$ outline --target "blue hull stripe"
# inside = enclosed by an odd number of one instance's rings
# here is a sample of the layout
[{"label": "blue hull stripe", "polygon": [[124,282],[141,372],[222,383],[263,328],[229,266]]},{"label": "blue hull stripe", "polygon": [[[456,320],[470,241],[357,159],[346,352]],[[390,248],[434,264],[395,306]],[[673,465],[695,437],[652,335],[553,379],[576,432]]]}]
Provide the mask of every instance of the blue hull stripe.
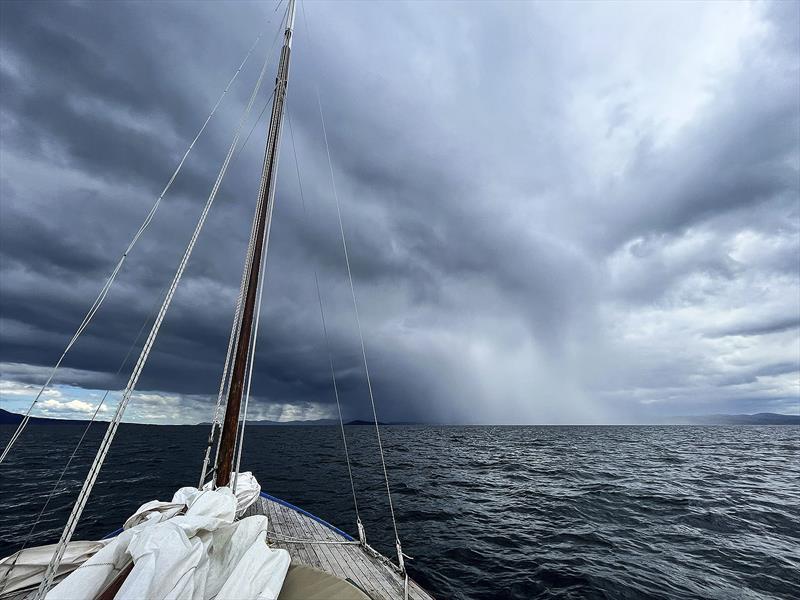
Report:
[{"label": "blue hull stripe", "polygon": [[102,540],[113,538],[117,536],[125,530],[122,527],[108,534],[101,538]]},{"label": "blue hull stripe", "polygon": [[[312,519],[333,531],[349,541],[355,541],[353,537],[322,519],[288,502],[261,491],[260,496],[266,499],[277,503],[291,509]],[[123,528],[120,528],[106,535],[102,539],[107,539],[115,537],[123,532]]]}]

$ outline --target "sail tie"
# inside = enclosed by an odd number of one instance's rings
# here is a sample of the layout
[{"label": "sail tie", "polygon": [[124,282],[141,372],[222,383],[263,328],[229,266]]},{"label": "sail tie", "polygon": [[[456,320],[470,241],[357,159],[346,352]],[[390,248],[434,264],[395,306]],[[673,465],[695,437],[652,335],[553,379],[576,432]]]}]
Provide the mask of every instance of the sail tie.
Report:
[{"label": "sail tie", "polygon": [[44,392],[48,387],[67,354],[88,325],[103,303],[117,275],[121,269],[127,257],[153,219],[162,200],[173,184],[189,155],[234,82],[245,65],[261,38],[263,34],[259,34],[216,102],[203,124],[186,150],[170,178],[120,258],[76,331],[70,340],[53,368],[44,384],[40,389],[14,433],[0,456],[0,463],[3,462],[29,422],[32,411]]},{"label": "sail tie", "polygon": [[50,562],[35,596],[36,600],[43,599],[51,587],[67,545],[71,539],[81,515],[115,435],[117,429],[157,336],[164,318],[193,251],[197,240],[226,173],[240,136],[243,125],[249,115],[263,79],[269,60],[267,55],[257,81],[245,110],[238,124],[231,144],[183,256],[140,354],[125,390],[100,446]]}]

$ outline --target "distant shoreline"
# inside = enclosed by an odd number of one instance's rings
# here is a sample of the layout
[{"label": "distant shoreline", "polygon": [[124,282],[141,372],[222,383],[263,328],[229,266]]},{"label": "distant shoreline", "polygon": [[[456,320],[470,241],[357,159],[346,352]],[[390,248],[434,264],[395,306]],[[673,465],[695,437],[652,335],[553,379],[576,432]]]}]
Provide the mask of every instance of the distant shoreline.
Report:
[{"label": "distant shoreline", "polygon": [[[800,425],[800,415],[790,415],[775,413],[758,413],[754,414],[719,414],[663,417],[649,422],[637,423],[577,424],[476,424],[405,422],[379,422],[379,426],[489,426],[502,427],[525,426],[581,426],[585,427],[624,426],[673,426],[687,425],[704,426],[727,425]],[[259,420],[247,421],[248,426],[286,427],[304,426],[311,427],[338,426],[339,421],[334,419],[282,421]],[[41,417],[31,417],[32,422],[51,425],[74,425],[87,424],[89,420],[79,419],[64,419]],[[0,425],[16,425],[23,419],[23,415],[0,409]],[[127,425],[186,426],[211,426],[210,421],[193,424],[142,423],[123,423]],[[352,420],[343,423],[347,426],[373,426],[374,421]],[[102,423],[108,422],[97,420]]]}]

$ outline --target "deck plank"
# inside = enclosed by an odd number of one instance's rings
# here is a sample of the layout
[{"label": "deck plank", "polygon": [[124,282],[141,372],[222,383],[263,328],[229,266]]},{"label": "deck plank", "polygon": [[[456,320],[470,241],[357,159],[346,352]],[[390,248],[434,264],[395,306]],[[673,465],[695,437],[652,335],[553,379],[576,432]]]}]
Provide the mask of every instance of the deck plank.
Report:
[{"label": "deck plank", "polygon": [[[310,538],[299,518],[299,513],[290,509],[284,509],[284,515],[293,533],[292,537],[298,540],[304,540]],[[316,568],[322,567],[317,550],[313,545],[307,544],[291,543],[289,544],[299,546],[301,550],[305,552],[307,556],[307,564]]]},{"label": "deck plank", "polygon": [[[385,585],[376,585],[382,583],[376,580],[360,556],[360,548],[352,544],[344,545],[320,544],[314,547],[318,552],[337,564],[340,571],[363,588],[378,598],[384,599],[393,598],[392,590]],[[342,541],[341,536],[315,521],[297,513],[296,517],[305,530],[307,538],[325,541]]]},{"label": "deck plank", "polygon": [[[293,508],[265,498],[261,497],[243,513],[243,518],[256,515],[268,516],[268,541],[271,547],[287,549],[293,562],[314,567],[343,579],[348,579],[363,589],[375,600],[404,600],[403,576],[356,544],[317,544],[309,542],[281,542],[281,538],[304,540],[341,542],[345,539],[338,532]],[[433,600],[431,596],[413,581],[409,580],[409,600]],[[35,594],[35,590],[24,590],[10,595],[10,600],[27,600]]]},{"label": "deck plank", "polygon": [[[351,578],[363,587],[371,589],[375,587],[373,579],[370,575],[370,568],[365,568],[359,555],[360,549],[353,545],[343,545],[321,544],[316,546],[317,551],[323,554],[338,565],[341,571],[348,573]],[[334,531],[303,515],[296,513],[295,517],[304,529],[307,538],[324,541],[341,541],[342,537]],[[381,590],[383,596],[387,590]]]},{"label": "deck plank", "polygon": [[[309,565],[330,573],[338,577],[351,580],[368,592],[376,600],[400,600],[404,598],[404,580],[402,576],[379,559],[366,552],[361,546],[353,544],[315,544],[310,541],[343,541],[342,535],[297,510],[262,497],[257,504],[259,511],[268,516],[271,522],[269,529],[278,538],[291,538],[295,540],[311,540],[307,543],[297,542],[282,542],[277,539],[272,539],[269,545],[286,549],[291,555],[294,562]],[[414,600],[432,600],[431,596],[415,583],[409,579],[409,599]]]},{"label": "deck plank", "polygon": [[[323,570],[332,570],[339,565],[332,554],[325,545],[309,545],[308,548],[313,558],[315,556],[320,564],[319,568]],[[320,538],[309,524],[307,519],[297,519],[303,539],[314,539],[319,540]],[[296,517],[300,517],[298,512]]]}]

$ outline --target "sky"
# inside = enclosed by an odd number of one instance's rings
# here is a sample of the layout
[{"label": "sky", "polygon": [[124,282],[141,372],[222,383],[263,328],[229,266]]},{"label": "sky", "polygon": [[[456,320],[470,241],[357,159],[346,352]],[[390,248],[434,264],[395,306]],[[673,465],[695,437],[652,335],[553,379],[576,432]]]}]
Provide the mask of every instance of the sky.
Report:
[{"label": "sky", "polygon": [[[345,419],[371,417],[317,99],[319,89],[377,409],[380,420],[494,424],[637,423],[677,415],[769,412],[800,414],[800,4],[793,2],[558,3],[428,2],[306,2],[298,15],[285,127],[248,419],[332,418],[336,409],[314,280],[318,276]],[[102,309],[69,354],[33,414],[84,419],[110,389],[100,415],[113,412],[139,350],[131,345],[162,299],[216,176],[263,61],[270,56],[265,85],[243,130],[252,133],[230,168],[125,416],[131,422],[190,423],[210,421],[222,370],[258,186],[266,132],[264,109],[273,84],[281,8],[266,2],[2,2],[0,18],[0,407],[24,413],[213,105],[259,33],[263,37],[193,151],[151,225],[130,255]]]}]

